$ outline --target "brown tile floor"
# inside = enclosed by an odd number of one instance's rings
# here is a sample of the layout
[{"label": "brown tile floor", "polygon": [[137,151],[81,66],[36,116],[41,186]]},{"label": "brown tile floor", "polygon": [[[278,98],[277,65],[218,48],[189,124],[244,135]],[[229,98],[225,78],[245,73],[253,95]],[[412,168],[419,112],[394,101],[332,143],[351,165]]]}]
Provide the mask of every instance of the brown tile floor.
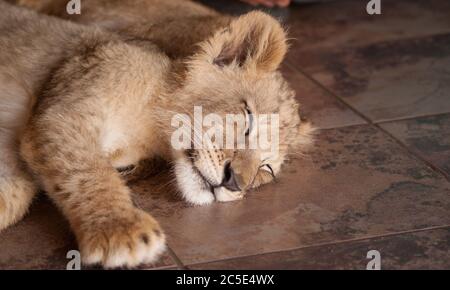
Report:
[{"label": "brown tile floor", "polygon": [[397,235],[380,237],[366,240],[359,240],[308,247],[292,250],[217,261],[208,263],[191,265],[190,269],[228,269],[232,270],[265,269],[355,269],[365,269],[369,260],[365,257],[370,250],[376,249],[380,252],[382,269],[443,269],[448,268],[448,261],[450,257],[450,251],[448,251],[450,236],[450,229],[428,230],[424,232],[406,233]]},{"label": "brown tile floor", "polygon": [[411,119],[384,123],[379,125],[401,141],[416,154],[430,162],[440,170],[448,177],[450,176],[450,114],[441,114],[443,115],[438,115]]},{"label": "brown tile floor", "polygon": [[[267,185],[238,202],[200,207],[189,207],[174,193],[165,174],[136,182],[132,186],[137,204],[157,217],[167,232],[170,250],[159,263],[147,268],[241,269],[365,269],[367,262],[366,255],[369,250],[380,250],[382,269],[450,269],[450,136],[450,2],[446,0],[383,0],[383,15],[367,16],[364,8],[367,1],[349,0],[316,5],[290,7],[288,24],[292,36],[296,38],[283,71],[296,91],[304,113],[320,130],[315,147],[306,158],[291,160],[277,184]],[[41,197],[24,220],[0,235],[0,268],[65,268],[66,261],[66,251],[77,247],[65,221],[47,199]]]},{"label": "brown tile floor", "polygon": [[351,47],[330,49],[320,55],[314,65],[302,64],[301,60],[294,62],[297,68],[309,75],[333,93],[337,95],[350,105],[375,122],[450,112],[450,105],[448,91],[450,91],[450,33],[409,39],[381,42],[360,47]]}]

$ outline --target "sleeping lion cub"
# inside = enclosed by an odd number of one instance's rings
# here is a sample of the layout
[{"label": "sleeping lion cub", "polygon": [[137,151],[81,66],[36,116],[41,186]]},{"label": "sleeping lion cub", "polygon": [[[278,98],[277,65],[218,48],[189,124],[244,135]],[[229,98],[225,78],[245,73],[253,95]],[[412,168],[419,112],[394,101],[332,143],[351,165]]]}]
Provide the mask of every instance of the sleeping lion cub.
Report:
[{"label": "sleeping lion cub", "polygon": [[[242,198],[248,190],[272,181],[289,153],[310,143],[310,125],[300,120],[294,94],[277,70],[287,50],[286,36],[278,21],[258,11],[233,19],[228,19],[218,26],[209,26],[213,31],[201,41],[189,57],[169,57],[170,53],[161,51],[162,45],[125,34],[111,32],[50,17],[0,1],[0,230],[20,220],[26,212],[36,191],[44,189],[67,218],[76,236],[84,264],[102,264],[105,268],[130,267],[155,261],[165,248],[165,235],[153,217],[133,205],[129,189],[120,172],[134,167],[143,159],[161,157],[173,164],[175,176],[181,195],[192,204],[207,204],[215,201],[229,201]],[[259,138],[252,120],[259,114],[279,114],[279,144],[277,152],[263,152],[257,149],[225,149],[218,146],[201,149],[176,149],[170,141],[175,129],[171,123],[174,114],[181,113],[193,117],[195,106],[201,106],[205,115],[209,113],[242,115],[245,120],[245,139]]]}]

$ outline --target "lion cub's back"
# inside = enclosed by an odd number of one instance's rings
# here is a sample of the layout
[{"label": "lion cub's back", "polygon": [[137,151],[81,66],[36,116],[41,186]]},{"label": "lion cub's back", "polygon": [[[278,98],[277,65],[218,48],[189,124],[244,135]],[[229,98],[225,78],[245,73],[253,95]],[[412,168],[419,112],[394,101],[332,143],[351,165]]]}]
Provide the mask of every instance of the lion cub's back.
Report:
[{"label": "lion cub's back", "polygon": [[11,74],[15,77],[20,77],[27,85],[31,85],[31,89],[36,89],[35,85],[36,81],[41,80],[42,76],[46,76],[51,69],[63,58],[70,54],[87,35],[91,34],[95,34],[95,31],[72,23],[47,16],[38,14],[32,11],[14,6],[0,1],[0,73],[6,73]]},{"label": "lion cub's back", "polygon": [[[43,15],[21,8],[0,1],[0,132],[4,135],[15,135],[15,131],[23,126],[42,85],[47,79],[51,71],[83,41],[88,37],[84,35],[91,35],[95,38],[94,32],[72,23]],[[0,136],[0,142],[5,143],[4,137]]]}]

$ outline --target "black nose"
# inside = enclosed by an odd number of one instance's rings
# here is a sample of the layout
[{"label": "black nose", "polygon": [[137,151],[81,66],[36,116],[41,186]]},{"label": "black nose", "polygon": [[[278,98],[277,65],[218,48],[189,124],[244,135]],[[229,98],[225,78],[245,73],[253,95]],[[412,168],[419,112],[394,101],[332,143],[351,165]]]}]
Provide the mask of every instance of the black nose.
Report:
[{"label": "black nose", "polygon": [[235,174],[232,168],[231,167],[231,163],[229,162],[227,163],[226,164],[224,170],[224,177],[221,186],[222,186],[231,191],[241,191],[241,190],[238,185],[236,179]]}]

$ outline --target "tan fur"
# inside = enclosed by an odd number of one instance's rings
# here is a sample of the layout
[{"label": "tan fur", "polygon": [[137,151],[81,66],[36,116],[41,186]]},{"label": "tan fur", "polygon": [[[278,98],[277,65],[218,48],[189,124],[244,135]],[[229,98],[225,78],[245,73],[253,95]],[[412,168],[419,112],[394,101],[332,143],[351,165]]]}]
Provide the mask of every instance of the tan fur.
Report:
[{"label": "tan fur", "polygon": [[187,0],[98,0],[81,1],[81,14],[69,15],[66,11],[67,0],[9,0],[15,3],[43,13],[86,25],[94,25],[120,34],[125,37],[140,40],[149,40],[158,45],[169,57],[185,57],[191,55],[197,43],[209,37],[220,28],[226,26],[232,18],[221,14],[197,3]]},{"label": "tan fur", "polygon": [[[293,92],[277,70],[287,50],[285,33],[278,22],[263,13],[253,12],[236,19],[224,17],[207,10],[191,9],[192,15],[206,13],[215,24],[192,37],[178,36],[188,42],[190,50],[174,49],[165,54],[165,44],[176,31],[174,27],[144,33],[131,23],[120,27],[119,31],[129,31],[118,35],[25,11],[0,1],[0,134],[2,163],[7,165],[0,168],[0,230],[20,219],[25,212],[36,189],[40,187],[52,198],[68,219],[76,235],[84,264],[100,263],[106,267],[133,266],[147,262],[153,262],[164,249],[164,235],[157,222],[148,214],[133,206],[129,189],[116,169],[158,156],[173,163],[177,182],[182,195],[193,204],[206,204],[215,200],[228,201],[242,198],[247,190],[271,181],[273,176],[260,166],[269,163],[277,175],[288,153],[311,142],[309,124],[301,122]],[[169,123],[174,113],[192,114],[193,106],[202,105],[204,112],[244,114],[246,104],[253,113],[278,113],[280,117],[280,154],[262,158],[263,154],[257,150],[238,150],[206,149],[191,151],[175,150],[169,145],[173,129]],[[224,178],[224,168],[227,161],[231,163],[241,190],[237,192],[218,186],[212,190],[207,183],[218,184]],[[12,118],[2,108],[16,108]],[[31,115],[28,109],[37,100]],[[164,37],[164,30],[172,32]]]}]

